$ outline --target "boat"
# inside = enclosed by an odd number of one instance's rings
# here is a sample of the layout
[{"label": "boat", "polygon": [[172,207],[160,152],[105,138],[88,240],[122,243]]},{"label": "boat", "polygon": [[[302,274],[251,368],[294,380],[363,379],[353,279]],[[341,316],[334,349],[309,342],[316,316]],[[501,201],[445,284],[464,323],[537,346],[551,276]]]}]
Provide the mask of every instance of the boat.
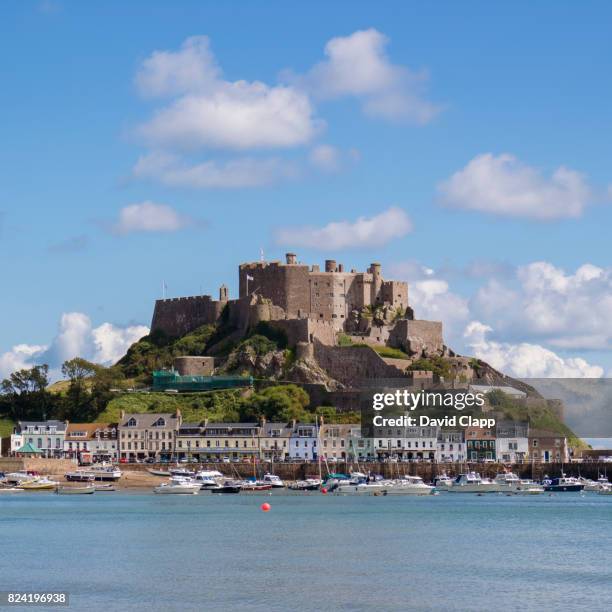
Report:
[{"label": "boat", "polygon": [[550,479],[543,481],[545,491],[550,492],[578,492],[583,490],[585,485],[576,478],[574,477],[567,477],[563,473],[561,477]]},{"label": "boat", "polygon": [[12,493],[23,492],[24,490],[25,489],[18,487],[12,486],[10,487],[0,487],[0,494],[7,493]]},{"label": "boat", "polygon": [[538,483],[532,480],[526,479],[521,479],[519,486],[515,489],[514,493],[521,495],[533,495],[540,494],[544,493],[544,487]]},{"label": "boat", "polygon": [[41,477],[22,482],[18,485],[23,489],[29,491],[48,490],[52,490],[56,488],[59,484],[58,482],[49,479],[45,477]]},{"label": "boat", "polygon": [[71,472],[67,472],[64,476],[67,481],[74,482],[92,482],[95,480],[95,476],[91,472],[82,470],[79,470]]},{"label": "boat", "polygon": [[436,489],[441,490],[446,490],[453,486],[453,479],[444,473],[441,475],[434,478],[433,484]]},{"label": "boat", "polygon": [[426,484],[420,476],[404,476],[400,479],[396,480],[390,482],[390,486],[386,490],[386,494],[393,495],[428,495],[432,493],[435,487]]},{"label": "boat", "polygon": [[288,486],[288,489],[296,491],[314,491],[318,490],[321,486],[321,480],[314,478],[307,478],[307,479],[295,482]]},{"label": "boat", "polygon": [[96,481],[110,481],[115,482],[119,480],[122,475],[122,471],[118,467],[106,464],[102,463],[104,464],[95,465],[90,468],[89,472],[93,474]]},{"label": "boat", "polygon": [[233,481],[228,480],[221,484],[217,483],[217,486],[213,487],[202,488],[202,490],[206,490],[212,493],[227,494],[236,494],[240,493],[242,489],[241,484]]},{"label": "boat", "polygon": [[272,488],[284,488],[285,486],[284,482],[280,478],[279,476],[269,473],[265,473],[262,480],[265,483],[271,484]]},{"label": "boat", "polygon": [[195,472],[187,469],[185,468],[181,468],[177,467],[175,468],[170,468],[169,472],[171,476],[180,476],[193,477],[195,476]]},{"label": "boat", "polygon": [[255,492],[271,490],[272,488],[272,484],[256,480],[247,480],[240,483],[241,490],[245,492]]},{"label": "boat", "polygon": [[496,475],[496,476],[493,482],[498,485],[501,492],[516,491],[521,485],[521,479],[517,475],[512,472],[504,472]]},{"label": "boat", "polygon": [[190,494],[197,495],[200,490],[200,484],[184,477],[172,477],[168,483],[164,483],[154,488],[153,491],[157,494]]},{"label": "boat", "polygon": [[338,485],[334,488],[333,493],[336,494],[361,495],[382,494],[387,494],[392,487],[391,484],[380,482],[368,482],[364,481],[358,482],[349,481]]},{"label": "boat", "polygon": [[94,485],[78,486],[74,487],[61,485],[57,486],[55,492],[60,495],[92,494],[95,493],[96,489]]},{"label": "boat", "polygon": [[612,486],[607,486],[609,487],[602,487],[598,492],[599,495],[612,495]]},{"label": "boat", "polygon": [[155,476],[170,477],[171,475],[170,471],[165,470],[161,470],[151,469],[148,468],[146,471],[151,474]]},{"label": "boat", "polygon": [[501,490],[500,485],[489,480],[481,478],[480,474],[473,472],[469,472],[457,476],[452,485],[448,490],[449,492],[458,493],[482,493],[497,492]]},{"label": "boat", "polygon": [[107,483],[109,484],[94,484],[94,487],[95,491],[100,492],[113,492],[117,490],[117,488],[111,483]]}]

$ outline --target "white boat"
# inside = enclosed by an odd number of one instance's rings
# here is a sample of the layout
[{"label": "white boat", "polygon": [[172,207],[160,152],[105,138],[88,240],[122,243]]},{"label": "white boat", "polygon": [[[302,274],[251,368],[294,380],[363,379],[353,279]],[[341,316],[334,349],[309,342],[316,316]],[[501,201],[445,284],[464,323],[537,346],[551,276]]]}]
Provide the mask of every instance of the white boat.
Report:
[{"label": "white boat", "polygon": [[538,483],[528,479],[521,479],[518,488],[514,492],[520,495],[533,495],[540,494],[544,493],[544,487]]},{"label": "white boat", "polygon": [[453,486],[453,479],[444,473],[444,474],[436,477],[433,482],[435,488],[439,490],[446,490]]},{"label": "white boat", "polygon": [[8,493],[12,493],[23,492],[24,490],[23,488],[15,487],[0,487],[0,494]]},{"label": "white boat", "polygon": [[102,463],[104,464],[95,465],[91,467],[89,471],[93,474],[96,481],[110,481],[115,482],[119,480],[122,475],[122,471],[118,467]]},{"label": "white boat", "polygon": [[273,488],[284,488],[285,486],[284,482],[280,478],[279,476],[270,473],[266,473],[263,477],[263,482],[267,484],[271,484]]},{"label": "white boat", "polygon": [[58,486],[56,489],[56,493],[62,495],[90,494],[95,493],[96,489],[94,485],[89,485],[85,486],[79,486],[75,487],[65,486]]},{"label": "white boat", "polygon": [[172,477],[173,476],[181,476],[194,477],[196,473],[192,471],[185,468],[181,468],[175,467],[177,468],[171,468],[169,471]]},{"label": "white boat", "polygon": [[602,487],[598,492],[599,495],[612,495],[612,486],[607,486],[609,487]]},{"label": "white boat", "polygon": [[361,495],[382,494],[389,491],[392,487],[392,485],[380,483],[369,483],[365,482],[353,483],[349,482],[347,483],[338,485],[333,492],[336,494]]},{"label": "white boat", "polygon": [[153,491],[158,494],[191,494],[196,495],[200,492],[201,482],[196,482],[189,478],[178,476],[180,477],[172,477],[169,483],[165,483],[154,488]]},{"label": "white boat", "polygon": [[386,489],[386,494],[391,495],[428,495],[432,493],[435,487],[426,484],[420,476],[404,476],[400,479],[391,481],[390,486]]},{"label": "white boat", "polygon": [[454,480],[452,488],[448,488],[449,492],[458,493],[482,493],[497,492],[501,490],[500,485],[489,480],[481,478],[480,474],[473,472],[461,474]]},{"label": "white boat", "polygon": [[499,491],[505,492],[506,491],[514,491],[518,489],[521,485],[521,481],[517,475],[512,472],[505,472],[497,474],[493,482],[499,486]]}]

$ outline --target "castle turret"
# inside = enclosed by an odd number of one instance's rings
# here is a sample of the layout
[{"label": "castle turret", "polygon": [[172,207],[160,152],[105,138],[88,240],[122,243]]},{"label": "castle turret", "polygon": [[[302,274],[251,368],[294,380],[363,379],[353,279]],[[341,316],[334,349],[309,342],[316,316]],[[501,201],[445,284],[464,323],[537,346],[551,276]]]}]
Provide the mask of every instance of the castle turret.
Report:
[{"label": "castle turret", "polygon": [[229,299],[229,292],[228,287],[224,284],[220,286],[219,293],[219,301],[223,302],[227,302]]},{"label": "castle turret", "polygon": [[291,265],[293,265],[297,263],[296,254],[292,253],[286,253],[286,264]]},{"label": "castle turret", "polygon": [[381,263],[375,262],[370,265],[369,271],[372,275],[371,296],[371,302],[373,305],[380,301],[381,299],[382,277],[381,272]]},{"label": "castle turret", "polygon": [[336,261],[334,260],[326,260],[325,263],[325,272],[335,272],[336,270]]}]

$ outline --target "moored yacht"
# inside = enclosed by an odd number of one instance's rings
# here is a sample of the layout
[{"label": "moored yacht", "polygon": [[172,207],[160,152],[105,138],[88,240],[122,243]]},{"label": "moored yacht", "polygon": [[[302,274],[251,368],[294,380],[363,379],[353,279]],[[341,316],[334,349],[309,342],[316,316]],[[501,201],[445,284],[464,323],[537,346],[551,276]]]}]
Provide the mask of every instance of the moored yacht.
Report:
[{"label": "moored yacht", "polygon": [[448,489],[450,492],[457,493],[478,493],[497,492],[501,490],[500,485],[497,484],[487,479],[481,478],[480,474],[473,472],[467,472],[469,473],[460,474],[455,480],[452,487]]},{"label": "moored yacht", "polygon": [[420,476],[403,476],[402,478],[391,482],[389,487],[386,489],[386,494],[393,495],[428,495],[432,493],[435,487],[426,484]]},{"label": "moored yacht", "polygon": [[270,473],[266,473],[263,477],[263,482],[272,485],[272,488],[284,488],[285,486],[284,482],[280,478],[279,476]]},{"label": "moored yacht", "polygon": [[294,482],[288,486],[289,489],[295,491],[314,491],[318,490],[321,486],[321,480],[316,478],[308,478],[304,480]]},{"label": "moored yacht", "polygon": [[499,491],[514,491],[518,489],[521,485],[521,481],[517,475],[512,472],[505,472],[497,474],[493,482],[499,486]]},{"label": "moored yacht", "polygon": [[171,477],[169,483],[161,484],[153,489],[154,492],[158,494],[191,494],[195,495],[199,493],[201,484],[184,477]]},{"label": "moored yacht", "polygon": [[584,490],[584,484],[574,477],[567,477],[563,473],[561,477],[550,479],[543,482],[545,491],[552,492],[578,492]]},{"label": "moored yacht", "polygon": [[433,483],[434,487],[439,490],[446,490],[453,486],[453,479],[445,473],[441,475],[434,478]]}]

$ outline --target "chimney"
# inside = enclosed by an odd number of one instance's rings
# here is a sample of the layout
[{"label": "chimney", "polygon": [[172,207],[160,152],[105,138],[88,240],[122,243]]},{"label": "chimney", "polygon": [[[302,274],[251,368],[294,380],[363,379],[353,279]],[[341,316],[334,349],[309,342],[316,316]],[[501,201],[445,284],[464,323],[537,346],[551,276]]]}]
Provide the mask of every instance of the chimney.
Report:
[{"label": "chimney", "polygon": [[342,273],[343,271],[344,273],[344,268],[343,264],[339,264],[338,267],[338,272]]},{"label": "chimney", "polygon": [[292,253],[286,253],[286,264],[291,265],[292,265],[297,263],[296,258],[296,254]]},{"label": "chimney", "polygon": [[336,270],[336,261],[334,260],[325,260],[325,272],[335,272]]}]

